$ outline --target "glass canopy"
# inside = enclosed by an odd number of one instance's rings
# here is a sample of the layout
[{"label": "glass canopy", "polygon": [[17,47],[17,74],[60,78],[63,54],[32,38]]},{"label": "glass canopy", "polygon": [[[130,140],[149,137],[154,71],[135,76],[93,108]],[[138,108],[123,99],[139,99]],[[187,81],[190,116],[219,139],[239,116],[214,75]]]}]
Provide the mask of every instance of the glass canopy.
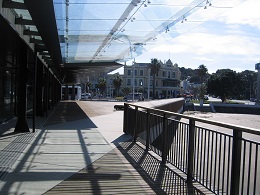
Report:
[{"label": "glass canopy", "polygon": [[102,62],[127,61],[137,56],[182,34],[187,32],[195,27],[244,1],[244,0],[156,0],[58,0],[53,0],[61,50],[64,63],[79,63]]}]

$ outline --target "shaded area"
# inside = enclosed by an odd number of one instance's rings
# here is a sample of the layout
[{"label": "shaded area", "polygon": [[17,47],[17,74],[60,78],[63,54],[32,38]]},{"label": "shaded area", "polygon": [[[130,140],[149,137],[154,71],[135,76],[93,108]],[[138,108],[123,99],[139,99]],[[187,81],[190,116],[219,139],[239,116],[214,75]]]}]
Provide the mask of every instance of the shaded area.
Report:
[{"label": "shaded area", "polygon": [[[38,130],[34,133],[15,134],[9,133],[8,129],[13,125],[7,125],[3,133],[0,137],[0,140],[7,139],[4,144],[1,144],[0,157],[0,175],[1,183],[0,192],[4,194],[13,193],[21,194],[32,191],[42,193],[46,191],[46,186],[39,186],[34,189],[26,188],[31,185],[34,186],[36,181],[45,183],[52,186],[47,189],[49,189],[54,186],[52,183],[56,184],[72,175],[82,168],[91,163],[93,159],[98,158],[111,149],[109,145],[105,142],[103,138],[98,132],[95,125],[75,102],[61,102],[50,116],[49,120],[41,124],[40,130]],[[99,186],[94,181],[93,186]],[[46,128],[41,129],[44,125]],[[17,163],[15,167],[13,166]]]},{"label": "shaded area", "polygon": [[66,122],[70,122],[78,120],[86,119],[86,118],[90,120],[89,118],[84,111],[80,108],[76,102],[64,101],[65,102],[60,102],[58,106],[56,107],[55,112],[51,117],[46,123],[44,126],[45,127],[52,125],[66,123]]},{"label": "shaded area", "polygon": [[186,176],[182,172],[175,168],[170,165],[165,165],[161,164],[160,158],[156,154],[145,151],[145,149],[138,144],[127,142],[120,144],[119,149],[125,157],[135,169],[156,193],[157,194],[204,194],[209,192],[201,186],[196,184],[188,185],[186,182]]},{"label": "shaded area", "polygon": [[[93,163],[67,179],[56,186],[44,194],[73,194],[77,193],[92,194],[203,194],[208,193],[205,189],[200,186],[188,185],[184,176],[180,171],[166,165],[162,165],[160,160],[158,159],[150,153],[145,151],[141,146],[133,142],[121,142],[118,147],[114,149]],[[96,183],[96,185],[92,184]]]}]

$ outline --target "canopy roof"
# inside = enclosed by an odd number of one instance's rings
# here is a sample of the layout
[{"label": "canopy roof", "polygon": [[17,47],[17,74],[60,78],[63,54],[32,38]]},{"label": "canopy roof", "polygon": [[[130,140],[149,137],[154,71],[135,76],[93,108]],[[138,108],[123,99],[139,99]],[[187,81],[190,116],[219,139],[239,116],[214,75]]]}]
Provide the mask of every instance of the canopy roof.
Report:
[{"label": "canopy roof", "polygon": [[65,75],[75,75],[65,82],[80,82],[85,77],[80,75],[89,75],[100,72],[105,73],[122,66],[123,62],[128,61],[142,54],[147,51],[189,31],[213,17],[243,2],[245,0],[155,0],[52,0],[46,0],[42,1],[36,0],[3,0],[5,5],[13,8],[22,21],[27,30],[27,33],[37,45],[39,50],[47,63],[59,70],[61,69]]}]

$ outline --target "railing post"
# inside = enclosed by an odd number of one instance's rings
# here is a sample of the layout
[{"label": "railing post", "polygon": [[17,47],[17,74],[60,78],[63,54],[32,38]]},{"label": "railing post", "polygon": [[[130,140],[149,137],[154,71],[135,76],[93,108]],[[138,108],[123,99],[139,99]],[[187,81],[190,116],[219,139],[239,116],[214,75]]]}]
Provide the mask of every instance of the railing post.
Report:
[{"label": "railing post", "polygon": [[128,132],[128,104],[124,103],[124,116],[123,127],[123,131],[126,135]]},{"label": "railing post", "polygon": [[166,145],[167,143],[166,139],[167,141],[167,126],[166,122],[167,122],[166,114],[164,112],[163,119],[163,129],[162,136],[163,134],[162,138],[162,142],[163,146],[162,147],[162,164],[166,164],[167,156]]},{"label": "railing post", "polygon": [[135,118],[134,125],[134,141],[135,143],[138,135],[136,134],[138,134],[137,131],[137,125],[138,119],[137,115],[138,111],[138,106],[135,106],[135,115],[134,120]]},{"label": "railing post", "polygon": [[146,151],[148,151],[150,147],[150,128],[149,117],[150,113],[149,109],[147,109],[146,120]]},{"label": "railing post", "polygon": [[231,175],[231,186],[230,193],[231,195],[235,195],[239,194],[240,172],[241,162],[241,158],[242,140],[242,131],[240,131],[233,129],[233,141],[232,156]]},{"label": "railing post", "polygon": [[189,132],[188,149],[188,165],[187,169],[188,167],[187,174],[187,182],[190,183],[191,183],[193,179],[193,175],[194,159],[194,148],[195,150],[194,146],[195,132],[195,120],[191,119],[189,119]]}]

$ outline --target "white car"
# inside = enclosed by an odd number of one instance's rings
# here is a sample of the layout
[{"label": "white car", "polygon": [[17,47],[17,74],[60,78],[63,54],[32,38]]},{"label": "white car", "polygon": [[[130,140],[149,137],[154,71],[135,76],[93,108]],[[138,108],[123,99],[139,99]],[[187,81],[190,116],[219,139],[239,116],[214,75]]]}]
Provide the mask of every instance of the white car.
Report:
[{"label": "white car", "polygon": [[91,93],[82,93],[81,98],[83,100],[91,99]]}]

